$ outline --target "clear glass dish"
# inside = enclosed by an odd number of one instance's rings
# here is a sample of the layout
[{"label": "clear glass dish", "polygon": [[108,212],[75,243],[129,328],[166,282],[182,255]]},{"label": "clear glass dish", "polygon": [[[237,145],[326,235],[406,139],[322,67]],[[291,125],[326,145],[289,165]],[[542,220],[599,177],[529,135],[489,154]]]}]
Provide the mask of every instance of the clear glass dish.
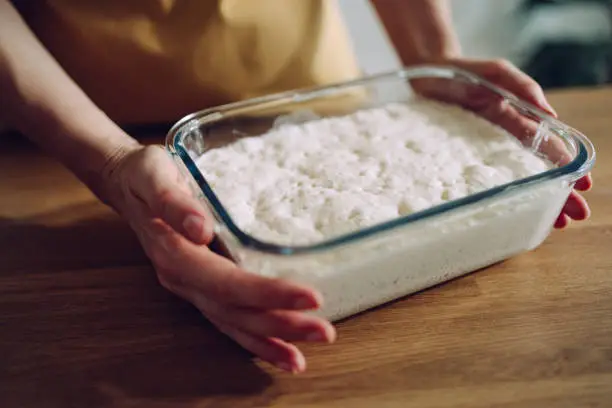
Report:
[{"label": "clear glass dish", "polygon": [[[190,184],[195,195],[202,200],[215,221],[217,238],[227,256],[250,272],[289,279],[311,285],[321,291],[325,299],[323,308],[313,313],[337,320],[498,262],[538,246],[546,239],[575,182],[590,171],[595,161],[595,152],[592,144],[584,135],[509,93],[470,73],[446,67],[420,66],[333,85],[272,95],[204,110],[187,116],[176,123],[168,133],[166,144],[169,152]],[[459,105],[502,127],[519,139],[525,147],[545,156],[558,165],[551,170],[351,233],[306,246],[285,246],[262,241],[239,229],[196,165],[195,160],[208,150],[223,146],[242,137],[259,135],[282,122],[297,122],[351,113],[359,109],[409,100],[417,95]]]}]

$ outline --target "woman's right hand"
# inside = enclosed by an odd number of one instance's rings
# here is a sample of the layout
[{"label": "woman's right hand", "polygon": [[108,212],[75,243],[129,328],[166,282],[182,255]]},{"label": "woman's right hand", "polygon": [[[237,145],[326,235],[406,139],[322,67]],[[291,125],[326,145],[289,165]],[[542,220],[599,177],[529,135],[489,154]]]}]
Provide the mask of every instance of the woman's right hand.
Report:
[{"label": "woman's right hand", "polygon": [[213,237],[212,221],[190,192],[178,169],[161,146],[136,147],[119,155],[110,161],[104,173],[104,187],[109,203],[129,222],[154,266],[159,280],[164,287],[193,304],[218,328],[252,353],[282,369],[298,373],[305,369],[305,357],[292,342],[306,341],[331,342],[335,339],[335,328],[324,319],[306,314],[306,310],[318,308],[322,302],[320,295],[310,288],[283,280],[263,277],[243,270],[229,260],[207,248]]}]

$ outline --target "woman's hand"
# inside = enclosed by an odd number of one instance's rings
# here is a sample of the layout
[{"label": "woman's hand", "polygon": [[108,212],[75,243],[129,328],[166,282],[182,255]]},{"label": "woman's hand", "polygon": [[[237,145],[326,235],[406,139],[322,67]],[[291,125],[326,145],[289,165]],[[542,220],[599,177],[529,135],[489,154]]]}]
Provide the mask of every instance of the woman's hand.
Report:
[{"label": "woman's hand", "polygon": [[333,341],[335,334],[333,326],[327,321],[305,314],[305,310],[317,308],[321,302],[320,295],[310,288],[279,280],[264,278],[242,270],[225,258],[212,252],[207,246],[213,235],[212,223],[180,177],[178,169],[160,146],[144,147],[131,138],[100,110],[68,75],[36,38],[10,1],[0,0],[0,103],[8,124],[21,132],[63,163],[103,201],[120,213],[133,228],[156,269],[160,282],[167,288],[192,303],[214,324],[247,349],[263,359],[289,371],[302,371],[305,367],[304,356],[291,342],[304,340],[319,341]]},{"label": "woman's hand", "polygon": [[[522,115],[511,106],[486,89],[472,84],[460,84],[456,81],[439,79],[411,81],[415,90],[427,97],[460,105],[499,125],[522,141],[529,143],[538,131],[538,123]],[[510,92],[519,98],[526,101],[556,117],[556,113],[547,100],[541,87],[533,79],[509,62],[504,60],[481,60],[461,58],[435,59],[426,63],[451,66],[473,73]],[[589,218],[590,210],[585,199],[576,191],[572,191],[555,224],[555,228],[565,228],[571,220],[583,220]],[[564,143],[559,138],[551,137],[540,145],[540,151],[560,165],[566,164],[571,158]],[[590,174],[577,181],[574,188],[579,191],[587,191],[593,186]]]},{"label": "woman's hand", "polygon": [[[393,1],[389,0],[371,0],[404,66],[423,64],[450,65],[478,75],[555,116],[555,112],[547,101],[541,88],[534,80],[506,60],[479,60],[462,58],[459,39],[453,27],[452,11],[448,0]],[[461,86],[455,81],[451,82],[442,80],[420,80],[412,82],[413,87],[422,94],[437,99],[459,104],[496,123],[521,140],[532,137],[537,131],[537,122],[531,121],[500,100],[494,100],[492,93],[474,86]],[[580,220],[588,218],[590,211],[585,199],[573,190],[554,226],[560,228],[567,226],[571,219]],[[551,141],[541,144],[542,152],[560,164],[565,164],[569,156],[563,142],[550,137]],[[593,183],[589,174],[576,182],[575,189],[579,191],[588,191]]]},{"label": "woman's hand", "polygon": [[305,358],[292,342],[305,341],[332,342],[335,337],[334,327],[323,319],[305,314],[305,310],[318,308],[322,301],[319,294],[310,288],[282,280],[262,277],[241,269],[229,260],[207,248],[213,237],[212,221],[190,192],[178,169],[160,146],[150,146],[135,149],[114,159],[105,172],[105,190],[109,193],[110,203],[131,225],[156,269],[159,280],[164,287],[193,304],[218,328],[252,353],[284,370],[298,372],[305,370]]}]

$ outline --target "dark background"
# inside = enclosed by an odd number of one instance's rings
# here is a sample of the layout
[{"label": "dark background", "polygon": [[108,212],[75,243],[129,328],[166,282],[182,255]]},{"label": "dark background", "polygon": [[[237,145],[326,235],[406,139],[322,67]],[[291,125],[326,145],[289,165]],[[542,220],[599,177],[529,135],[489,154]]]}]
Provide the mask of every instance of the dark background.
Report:
[{"label": "dark background", "polygon": [[[600,85],[612,82],[612,37],[605,39],[594,39],[590,41],[584,39],[576,40],[565,39],[556,41],[549,40],[539,43],[535,52],[522,67],[525,71],[540,83],[544,88],[549,89],[579,86],[589,86]],[[612,23],[612,0],[525,0],[520,12],[526,20],[538,10],[544,7],[550,10],[561,7],[569,3],[577,4],[598,3],[605,6],[608,11],[608,17]]]}]

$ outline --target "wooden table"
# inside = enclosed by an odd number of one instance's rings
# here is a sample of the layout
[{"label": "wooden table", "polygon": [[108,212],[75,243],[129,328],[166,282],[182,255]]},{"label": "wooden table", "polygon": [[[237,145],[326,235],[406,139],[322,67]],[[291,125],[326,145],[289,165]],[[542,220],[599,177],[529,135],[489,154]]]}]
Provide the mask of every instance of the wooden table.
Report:
[{"label": "wooden table", "polygon": [[281,373],[254,360],[205,322],[191,307],[163,291],[131,231],[57,164],[21,142],[0,141],[0,404],[3,408],[58,407],[279,407],[571,407],[612,407],[612,158],[612,88],[568,91],[550,95],[562,118],[591,137],[597,146],[599,159],[595,172],[596,188],[587,195],[593,207],[593,219],[552,235],[538,250],[338,324],[340,340],[332,346],[305,346],[310,369],[299,377]]}]

